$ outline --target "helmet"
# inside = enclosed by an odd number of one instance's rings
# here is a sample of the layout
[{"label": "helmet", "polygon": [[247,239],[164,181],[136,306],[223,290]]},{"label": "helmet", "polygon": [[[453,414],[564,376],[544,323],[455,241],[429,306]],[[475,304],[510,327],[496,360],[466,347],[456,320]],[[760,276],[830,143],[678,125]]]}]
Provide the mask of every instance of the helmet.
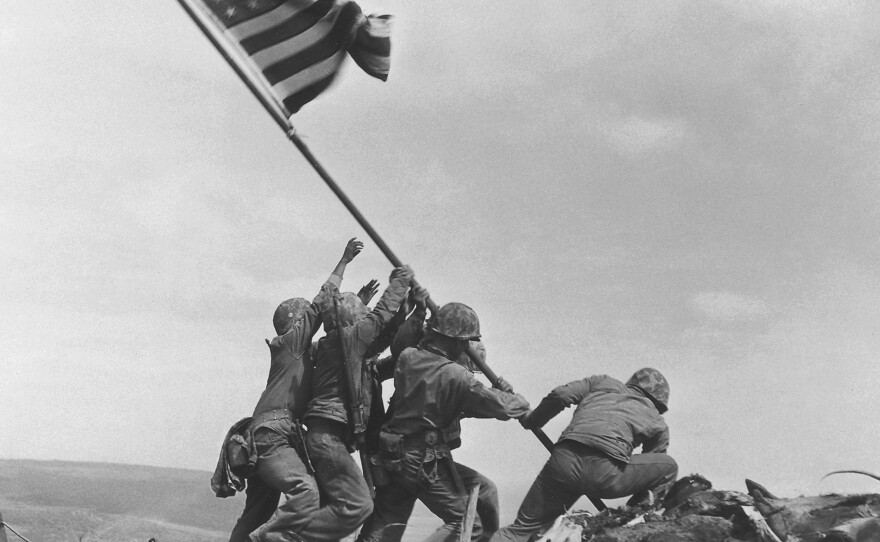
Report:
[{"label": "helmet", "polygon": [[480,330],[478,317],[473,309],[468,306],[461,303],[453,302],[446,304],[438,310],[437,314],[433,315],[429,324],[430,329],[439,334],[448,337],[456,339],[472,340],[480,338]]},{"label": "helmet", "polygon": [[310,305],[310,302],[302,298],[291,298],[281,303],[277,308],[273,317],[273,324],[277,335],[281,336],[288,332],[293,326],[304,314],[306,310]]},{"label": "helmet", "polygon": [[652,368],[642,368],[634,373],[630,379],[625,384],[639,389],[643,392],[654,402],[661,414],[667,411],[670,391],[668,382],[664,376],[657,370]]},{"label": "helmet", "polygon": [[328,299],[322,303],[321,311],[322,317],[324,323],[325,331],[329,331],[335,329],[337,324],[337,315],[336,311],[338,310],[338,322],[343,328],[352,325],[365,317],[368,311],[361,299],[355,294],[350,292],[346,292],[342,294]]}]

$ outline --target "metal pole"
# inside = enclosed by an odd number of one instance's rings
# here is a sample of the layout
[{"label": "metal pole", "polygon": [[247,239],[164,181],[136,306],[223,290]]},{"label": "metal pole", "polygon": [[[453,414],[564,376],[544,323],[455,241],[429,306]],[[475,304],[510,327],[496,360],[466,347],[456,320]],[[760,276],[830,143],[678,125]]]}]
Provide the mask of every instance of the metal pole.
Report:
[{"label": "metal pole", "polygon": [[[178,0],[178,2],[203,33],[215,47],[247,87],[264,107],[290,140],[312,166],[321,178],[342,203],[394,267],[399,267],[403,264],[359,210],[320,163],[298,135],[275,101],[267,96],[266,90],[253,82],[247,69],[242,66],[240,60],[228,52],[223,44],[187,0]],[[500,378],[469,349],[468,355],[487,377],[494,387]],[[552,452],[553,443],[542,430],[537,429],[532,431],[546,448]],[[427,304],[432,313],[436,313],[438,306],[430,297]],[[600,511],[606,509],[602,501],[590,500]]]},{"label": "metal pole", "polygon": [[188,0],[178,0],[178,2],[205,36],[215,47],[242,81],[263,106],[277,124],[285,133],[287,137],[297,148],[355,219],[395,268],[401,266],[402,262],[391,250],[377,232],[329,174],[297,134],[291,124],[275,101],[269,96],[267,90],[253,81],[247,68],[243,66],[241,60],[231,53],[221,40],[204,20],[198,9],[193,7]]},{"label": "metal pole", "polygon": [[0,513],[0,542],[7,542],[6,529],[6,525],[2,517],[2,513]]},{"label": "metal pole", "polygon": [[267,89],[257,85],[251,78],[248,69],[242,65],[240,60],[234,57],[224,44],[222,40],[217,37],[211,26],[204,21],[205,15],[201,14],[199,9],[192,6],[188,0],[178,0],[179,3],[203,34],[212,44],[242,81],[264,107],[279,127],[286,133],[294,129],[276,102],[267,95]]},{"label": "metal pole", "polygon": [[[467,353],[471,359],[478,367],[492,384],[496,387],[500,379],[498,375],[483,361],[476,351],[473,346],[469,346]],[[538,428],[530,430],[533,433],[547,450],[552,453],[554,447],[554,443],[542,429]],[[588,496],[591,503],[601,512],[608,509],[601,499]]]}]

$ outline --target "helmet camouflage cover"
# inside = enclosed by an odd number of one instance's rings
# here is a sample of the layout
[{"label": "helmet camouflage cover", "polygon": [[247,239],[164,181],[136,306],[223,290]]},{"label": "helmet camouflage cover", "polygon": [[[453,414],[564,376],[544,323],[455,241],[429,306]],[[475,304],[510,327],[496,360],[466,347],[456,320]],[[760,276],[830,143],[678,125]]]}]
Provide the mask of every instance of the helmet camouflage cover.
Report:
[{"label": "helmet camouflage cover", "polygon": [[668,405],[670,390],[668,382],[664,376],[658,370],[651,368],[642,368],[635,372],[632,376],[626,383],[629,386],[633,386],[638,388],[646,394],[657,406],[661,414],[668,410]]},{"label": "helmet camouflage cover", "polygon": [[282,302],[277,308],[273,317],[273,324],[277,335],[281,336],[288,332],[293,326],[304,314],[306,310],[310,305],[310,302],[303,298],[292,298]]},{"label": "helmet camouflage cover", "polygon": [[429,328],[441,335],[455,339],[472,340],[480,339],[480,329],[479,320],[474,310],[463,303],[452,302],[446,304],[438,310],[437,314],[433,315],[429,323]]},{"label": "helmet camouflage cover", "polygon": [[351,292],[346,292],[334,297],[329,297],[320,302],[320,309],[324,326],[327,331],[335,329],[337,322],[337,309],[338,311],[338,323],[343,327],[348,327],[359,321],[367,315],[368,309],[357,295]]}]

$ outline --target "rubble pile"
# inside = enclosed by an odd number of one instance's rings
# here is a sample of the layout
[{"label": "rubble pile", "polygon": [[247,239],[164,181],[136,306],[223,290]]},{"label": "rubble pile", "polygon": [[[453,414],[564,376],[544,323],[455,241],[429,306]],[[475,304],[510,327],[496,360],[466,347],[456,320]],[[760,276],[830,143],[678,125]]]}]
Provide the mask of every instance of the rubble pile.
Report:
[{"label": "rubble pile", "polygon": [[679,541],[698,542],[853,542],[880,541],[880,494],[839,495],[835,494],[808,497],[778,498],[761,485],[746,479],[747,493],[712,489],[710,482],[698,475],[692,475],[678,481],[663,503],[652,503],[633,508],[609,509],[596,515],[585,512],[575,512],[560,516],[551,528],[540,538],[540,542],[667,542]]}]

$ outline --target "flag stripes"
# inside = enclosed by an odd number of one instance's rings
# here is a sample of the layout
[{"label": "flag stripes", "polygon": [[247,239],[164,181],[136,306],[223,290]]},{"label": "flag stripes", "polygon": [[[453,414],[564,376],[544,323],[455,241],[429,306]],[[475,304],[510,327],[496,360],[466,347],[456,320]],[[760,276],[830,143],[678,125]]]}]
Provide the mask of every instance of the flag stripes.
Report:
[{"label": "flag stripes", "polygon": [[247,53],[252,54],[260,50],[296,36],[318,24],[333,11],[338,11],[340,6],[332,0],[317,0],[310,6],[285,19],[278,19],[275,11],[265,14],[262,19],[274,20],[275,24],[264,30],[241,39],[241,46]]},{"label": "flag stripes", "polygon": [[390,54],[389,16],[364,16],[356,2],[339,0],[197,0],[206,7],[223,31],[224,36],[241,51],[258,73],[262,74],[267,87],[288,116],[296,112],[330,85],[338,72],[347,51],[359,66],[369,74],[382,80],[387,79]]},{"label": "flag stripes", "polygon": [[[335,19],[327,32],[316,42],[302,48],[298,54],[286,58],[268,66],[261,66],[264,75],[271,85],[295,75],[310,66],[334,57],[339,52],[345,53],[354,36],[352,30],[357,17],[360,13],[356,6],[348,4],[337,17],[333,17],[334,13],[328,14],[326,18],[331,20]],[[347,6],[352,6],[358,11],[354,11]],[[339,62],[344,58],[340,56]]]}]

